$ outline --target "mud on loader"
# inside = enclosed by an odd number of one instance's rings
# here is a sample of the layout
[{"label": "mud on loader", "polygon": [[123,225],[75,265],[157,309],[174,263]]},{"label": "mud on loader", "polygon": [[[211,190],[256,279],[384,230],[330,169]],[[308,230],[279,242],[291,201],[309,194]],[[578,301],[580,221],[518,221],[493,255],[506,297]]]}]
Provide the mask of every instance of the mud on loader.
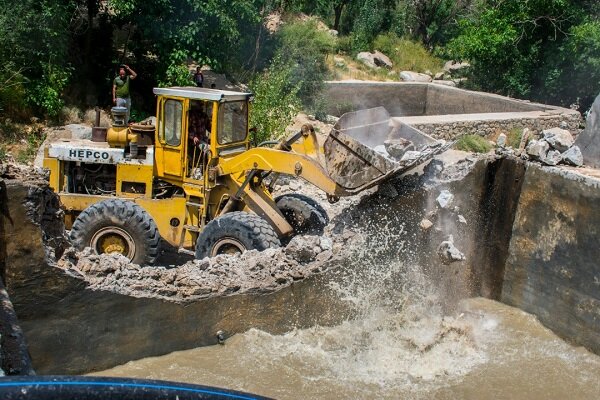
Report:
[{"label": "mud on loader", "polygon": [[[175,87],[153,89],[157,99],[156,121],[154,125],[128,124],[113,111],[114,123],[101,141],[83,140],[64,140],[51,143],[45,149],[44,166],[50,170],[50,185],[59,196],[65,213],[65,222],[74,246],[80,249],[90,246],[96,253],[121,253],[137,264],[147,265],[155,262],[162,241],[197,258],[274,247],[298,233],[321,233],[328,222],[327,214],[315,199],[296,193],[272,198],[273,184],[281,173],[301,178],[324,191],[332,202],[342,196],[353,195],[425,162],[447,147],[407,126],[395,125],[383,107],[343,115],[320,148],[313,128],[305,124],[302,130],[281,141],[252,147],[249,139],[248,118],[251,94],[200,88]],[[192,113],[205,113],[209,119],[207,145],[201,150],[188,139],[188,125]],[[395,140],[407,140],[420,151],[408,151],[402,158],[392,159],[383,147]]]}]

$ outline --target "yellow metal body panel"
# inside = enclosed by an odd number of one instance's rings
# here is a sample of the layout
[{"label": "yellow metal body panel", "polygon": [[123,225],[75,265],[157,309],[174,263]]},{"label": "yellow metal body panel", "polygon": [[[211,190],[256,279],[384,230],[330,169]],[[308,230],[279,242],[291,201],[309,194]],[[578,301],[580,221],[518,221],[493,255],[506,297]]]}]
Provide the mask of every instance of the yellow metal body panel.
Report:
[{"label": "yellow metal body panel", "polygon": [[43,167],[49,170],[50,172],[49,184],[50,188],[56,192],[60,191],[63,187],[64,175],[62,171],[60,160],[51,158],[48,158],[48,150],[46,147],[45,152],[45,156],[43,162]]},{"label": "yellow metal body panel", "polygon": [[[117,166],[117,173],[116,180],[117,178],[116,192],[117,196],[126,197],[139,197],[152,198],[153,170],[153,166],[149,165],[141,165],[119,164]],[[141,193],[132,193],[131,191],[123,192],[124,183],[139,183],[144,185],[145,191]]]},{"label": "yellow metal body panel", "polygon": [[219,163],[219,175],[232,175],[240,172],[255,169],[275,172],[298,176],[313,184],[327,193],[331,195],[338,195],[338,186],[329,176],[323,167],[314,159],[306,155],[285,151],[266,148],[254,148],[230,159],[224,160]]}]

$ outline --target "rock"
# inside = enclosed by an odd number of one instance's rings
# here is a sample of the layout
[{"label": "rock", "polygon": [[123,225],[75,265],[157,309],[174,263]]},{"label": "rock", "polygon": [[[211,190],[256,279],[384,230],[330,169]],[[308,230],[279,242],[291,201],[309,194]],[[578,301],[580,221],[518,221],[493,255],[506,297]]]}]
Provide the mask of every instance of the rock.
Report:
[{"label": "rock", "polygon": [[556,150],[549,150],[545,157],[544,157],[540,160],[545,164],[552,166],[556,165],[562,161],[562,157],[560,151]]},{"label": "rock", "polygon": [[406,163],[412,162],[418,159],[423,154],[419,151],[406,151],[402,158],[401,157],[400,161]]},{"label": "rock", "polygon": [[65,129],[71,132],[71,138],[74,139],[90,140],[92,136],[92,128],[88,126],[80,124],[71,124],[63,126]]},{"label": "rock", "polygon": [[373,54],[374,58],[374,61],[377,66],[382,67],[389,69],[393,68],[393,63],[390,58],[381,52],[376,50]]},{"label": "rock", "polygon": [[316,236],[295,236],[289,243],[284,250],[286,254],[290,256],[297,261],[301,263],[306,263],[315,260],[316,256],[320,253],[320,238]]},{"label": "rock", "polygon": [[393,139],[384,141],[384,146],[388,154],[392,157],[396,159],[401,159],[407,151],[414,151],[415,147],[411,141],[402,138]]},{"label": "rock", "polygon": [[578,135],[575,143],[579,148],[582,154],[583,160],[585,164],[593,167],[600,168],[600,95],[598,95],[593,104],[586,119],[585,129]]},{"label": "rock", "polygon": [[374,56],[372,53],[366,52],[361,52],[357,54],[356,59],[371,68],[377,69],[380,68],[376,65]]},{"label": "rock", "polygon": [[374,151],[384,156],[384,157],[388,157],[390,156],[387,151],[385,145],[378,145],[373,148]]},{"label": "rock", "polygon": [[453,242],[453,237],[450,235],[447,240],[442,242],[438,248],[437,253],[442,263],[446,264],[450,264],[455,262],[462,261],[466,259],[464,255],[461,251],[456,248]]},{"label": "rock", "polygon": [[420,73],[409,71],[401,71],[400,74],[400,78],[402,81],[411,82],[432,82],[432,78],[428,75]]},{"label": "rock", "polygon": [[443,80],[445,75],[444,72],[439,72],[434,75],[434,80]]},{"label": "rock", "polygon": [[542,131],[545,142],[546,140],[552,147],[560,152],[564,152],[570,148],[573,145],[574,141],[573,137],[570,132],[564,129],[558,128],[553,128]]},{"label": "rock", "polygon": [[583,164],[583,156],[581,151],[579,147],[575,145],[562,154],[562,161],[567,164],[577,166],[582,166]]},{"label": "rock", "polygon": [[500,147],[504,147],[506,146],[506,142],[507,138],[506,134],[502,133],[498,136],[496,143],[496,145]]},{"label": "rock", "polygon": [[464,216],[462,215],[458,215],[458,222],[466,225],[467,223],[467,222]]},{"label": "rock", "polygon": [[534,159],[538,161],[546,157],[549,150],[550,146],[545,140],[533,140],[527,145],[526,149],[526,153]]},{"label": "rock", "polygon": [[443,209],[448,209],[451,204],[454,198],[453,194],[447,190],[442,190],[439,195],[436,199],[437,206]]},{"label": "rock", "polygon": [[337,37],[339,33],[337,30],[331,29],[327,32],[332,36]]},{"label": "rock", "polygon": [[376,69],[383,67],[391,69],[393,65],[392,61],[384,54],[378,51],[373,52],[375,53],[363,52],[357,54],[357,60],[370,67]]},{"label": "rock", "polygon": [[470,64],[467,62],[463,62],[449,61],[444,64],[443,70],[448,72],[452,74],[453,73],[461,72],[460,71],[470,67]]},{"label": "rock", "polygon": [[433,225],[433,223],[428,219],[423,219],[420,223],[420,228],[425,231],[430,229]]},{"label": "rock", "polygon": [[434,80],[433,83],[436,84],[452,87],[456,87],[457,86],[456,82],[455,82],[451,80]]},{"label": "rock", "polygon": [[530,134],[530,130],[528,128],[524,128],[522,132],[521,140],[519,146],[519,150],[522,151],[524,150],[526,146],[529,139]]}]

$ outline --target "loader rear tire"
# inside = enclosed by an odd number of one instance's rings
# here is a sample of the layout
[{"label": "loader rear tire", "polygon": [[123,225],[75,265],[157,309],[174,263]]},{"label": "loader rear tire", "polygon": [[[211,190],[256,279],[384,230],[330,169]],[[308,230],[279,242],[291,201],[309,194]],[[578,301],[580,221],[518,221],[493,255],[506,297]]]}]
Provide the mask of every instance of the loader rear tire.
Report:
[{"label": "loader rear tire", "polygon": [[235,211],[216,218],[207,224],[198,237],[195,248],[195,254],[197,259],[202,259],[206,257],[214,257],[221,254],[237,254],[249,250],[255,249],[261,251],[271,248],[278,247],[281,245],[279,238],[272,227],[267,221],[255,214]]},{"label": "loader rear tire", "polygon": [[119,253],[130,259],[134,263],[141,265],[152,265],[158,256],[160,248],[160,235],[155,222],[149,214],[140,206],[134,202],[117,199],[110,199],[93,204],[80,213],[73,224],[70,234],[70,238],[75,248],[82,250],[86,247],[91,247],[97,254],[106,253]]},{"label": "loader rear tire", "polygon": [[288,222],[294,229],[294,235],[303,234],[322,235],[325,227],[329,222],[329,218],[326,212],[319,203],[308,196],[296,193],[281,195],[275,199],[278,208],[283,214]]}]

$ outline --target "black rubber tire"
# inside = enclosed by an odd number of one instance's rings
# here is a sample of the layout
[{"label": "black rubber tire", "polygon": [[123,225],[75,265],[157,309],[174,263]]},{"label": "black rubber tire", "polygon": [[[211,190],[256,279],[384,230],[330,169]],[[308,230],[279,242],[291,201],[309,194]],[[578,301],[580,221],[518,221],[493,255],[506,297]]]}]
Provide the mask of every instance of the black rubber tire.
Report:
[{"label": "black rubber tire", "polygon": [[310,234],[319,235],[323,234],[324,229],[329,222],[329,218],[326,212],[319,203],[306,195],[294,193],[278,196],[275,200],[278,208],[283,214],[288,222],[294,229],[294,234]]},{"label": "black rubber tire", "polygon": [[242,251],[255,249],[260,251],[281,246],[281,243],[276,233],[272,227],[267,221],[255,214],[245,212],[235,211],[216,218],[208,223],[198,236],[195,247],[195,254],[197,259],[201,259],[218,255],[223,253],[219,251],[223,245],[223,242],[230,241],[237,242],[239,251]]},{"label": "black rubber tire", "polygon": [[92,247],[95,252],[99,253],[98,248],[94,248],[92,241],[97,233],[103,230],[114,229],[127,233],[133,244],[132,257],[129,257],[132,262],[141,265],[151,265],[155,262],[160,250],[160,235],[154,219],[140,206],[134,202],[118,199],[110,199],[93,204],[81,212],[73,224],[70,234],[71,241],[75,248],[82,250],[86,247]]}]

